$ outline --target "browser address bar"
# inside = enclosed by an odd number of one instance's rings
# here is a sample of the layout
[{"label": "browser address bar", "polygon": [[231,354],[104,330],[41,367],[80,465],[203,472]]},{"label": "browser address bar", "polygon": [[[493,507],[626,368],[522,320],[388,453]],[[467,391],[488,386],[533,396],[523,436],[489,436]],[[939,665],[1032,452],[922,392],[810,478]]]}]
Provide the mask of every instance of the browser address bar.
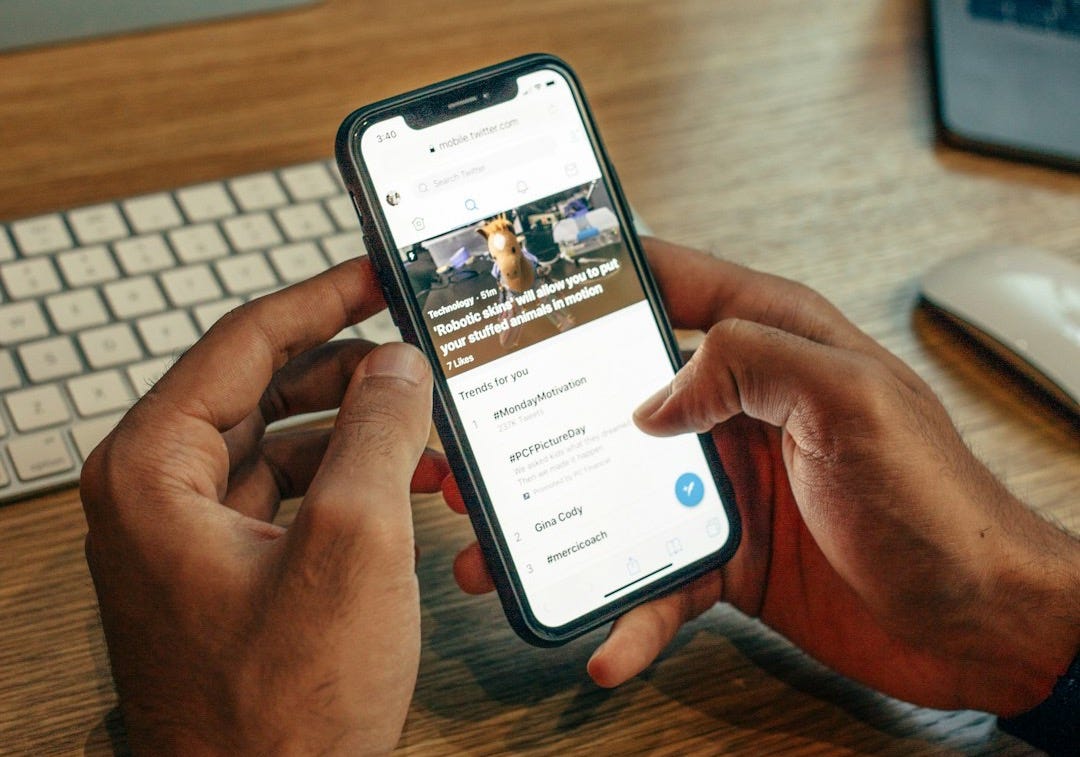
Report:
[{"label": "browser address bar", "polygon": [[521,171],[524,166],[553,154],[557,148],[557,143],[551,136],[531,139],[470,160],[425,176],[418,180],[414,186],[415,191],[422,194],[429,195],[452,189],[459,189],[467,184],[490,179],[508,173]]}]

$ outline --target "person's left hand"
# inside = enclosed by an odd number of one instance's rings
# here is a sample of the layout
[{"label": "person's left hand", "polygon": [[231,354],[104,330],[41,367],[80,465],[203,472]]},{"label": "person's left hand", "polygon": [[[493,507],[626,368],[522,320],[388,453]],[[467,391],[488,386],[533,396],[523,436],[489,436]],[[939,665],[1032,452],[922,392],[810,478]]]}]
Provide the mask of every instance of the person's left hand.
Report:
[{"label": "person's left hand", "polygon": [[[157,754],[387,752],[398,740],[414,686],[419,656],[419,610],[409,490],[436,491],[448,470],[442,455],[423,451],[430,427],[432,378],[426,360],[411,346],[347,340],[322,344],[339,331],[384,307],[366,258],[342,264],[316,278],[244,306],[225,317],[138,402],[86,462],[80,487],[89,527],[86,548],[129,740],[135,751]],[[341,406],[334,428],[264,434],[267,424],[284,417]],[[305,497],[289,530],[272,523],[281,498]]]}]

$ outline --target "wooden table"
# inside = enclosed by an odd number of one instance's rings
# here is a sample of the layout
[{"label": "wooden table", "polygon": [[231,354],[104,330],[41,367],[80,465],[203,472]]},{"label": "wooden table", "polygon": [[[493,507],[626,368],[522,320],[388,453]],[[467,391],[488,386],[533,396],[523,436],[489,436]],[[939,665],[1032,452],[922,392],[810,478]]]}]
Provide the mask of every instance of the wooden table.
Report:
[{"label": "wooden table", "polygon": [[[616,0],[434,4],[422,0],[369,3],[329,0],[311,9],[17,53],[0,54],[0,218],[6,219],[329,156],[337,123],[353,106],[524,52],[544,49],[567,58],[579,71],[630,199],[660,235],[811,284],[836,302],[855,322],[914,366],[937,389],[973,448],[1023,497],[1073,530],[1080,530],[1080,438],[1075,425],[976,351],[915,312],[916,278],[934,262],[990,243],[1026,243],[1080,259],[1080,176],[937,148],[931,126],[922,4],[901,0],[631,2]],[[877,695],[820,668],[756,623],[720,607],[685,628],[664,658],[638,679],[610,693],[589,683],[583,669],[598,634],[554,651],[529,648],[512,636],[493,597],[465,597],[449,575],[452,556],[470,537],[466,523],[433,498],[416,504],[425,637],[419,684],[400,749],[403,753],[896,754],[1029,753],[981,714],[925,711]],[[85,525],[75,490],[0,508],[0,754],[106,754],[123,740],[94,599],[81,551]]]}]

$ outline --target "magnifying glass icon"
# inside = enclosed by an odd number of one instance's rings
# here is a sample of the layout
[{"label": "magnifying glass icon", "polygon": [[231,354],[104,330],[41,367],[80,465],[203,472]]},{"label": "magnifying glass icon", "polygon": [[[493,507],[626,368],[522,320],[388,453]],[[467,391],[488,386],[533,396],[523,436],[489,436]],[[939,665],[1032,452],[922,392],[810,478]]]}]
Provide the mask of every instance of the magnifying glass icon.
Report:
[{"label": "magnifying glass icon", "polygon": [[477,208],[477,204],[475,200],[471,198],[465,200],[465,206],[466,210],[471,211],[475,211]]}]

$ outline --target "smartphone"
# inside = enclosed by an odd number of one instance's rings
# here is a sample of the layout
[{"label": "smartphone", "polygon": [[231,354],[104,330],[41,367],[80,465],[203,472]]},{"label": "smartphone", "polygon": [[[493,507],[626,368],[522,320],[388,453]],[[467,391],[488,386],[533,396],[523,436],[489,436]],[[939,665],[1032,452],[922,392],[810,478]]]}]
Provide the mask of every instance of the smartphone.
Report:
[{"label": "smartphone", "polygon": [[349,115],[339,130],[335,151],[344,180],[356,203],[369,253],[394,319],[404,338],[426,352],[435,373],[435,422],[509,622],[523,639],[539,646],[559,645],[727,561],[736,549],[741,533],[732,491],[710,439],[693,435],[654,439],[637,430],[630,417],[635,407],[671,379],[680,363],[678,350],[621,192],[577,78],[564,61],[536,53],[364,107]]}]

